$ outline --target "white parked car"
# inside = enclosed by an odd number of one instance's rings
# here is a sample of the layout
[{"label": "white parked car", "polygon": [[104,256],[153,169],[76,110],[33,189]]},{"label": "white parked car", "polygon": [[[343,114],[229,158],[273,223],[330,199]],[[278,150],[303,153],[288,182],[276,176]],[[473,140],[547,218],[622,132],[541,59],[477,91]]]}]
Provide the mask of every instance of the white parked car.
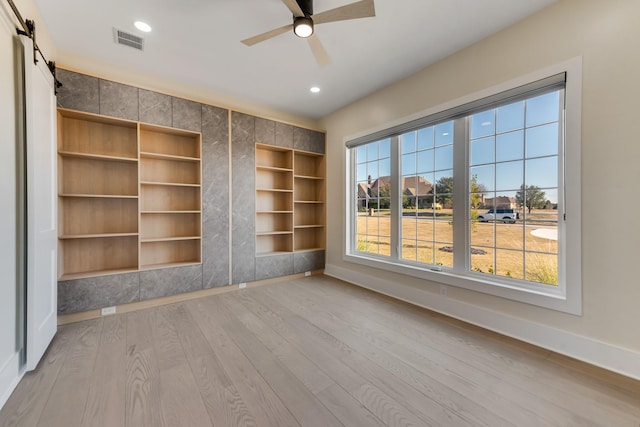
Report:
[{"label": "white parked car", "polygon": [[519,213],[517,209],[505,208],[499,208],[495,209],[489,209],[489,211],[485,213],[477,215],[480,222],[497,221],[502,221],[505,223],[510,223],[512,224],[516,222],[516,220],[520,219]]}]

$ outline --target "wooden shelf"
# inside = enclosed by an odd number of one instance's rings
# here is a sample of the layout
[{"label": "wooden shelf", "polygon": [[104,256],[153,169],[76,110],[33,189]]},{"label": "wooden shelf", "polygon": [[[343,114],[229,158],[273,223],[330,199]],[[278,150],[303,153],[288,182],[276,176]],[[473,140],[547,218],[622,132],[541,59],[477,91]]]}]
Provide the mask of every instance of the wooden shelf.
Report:
[{"label": "wooden shelf", "polygon": [[140,157],[143,158],[159,159],[170,160],[182,161],[189,162],[200,162],[200,158],[192,157],[179,156],[175,155],[165,154],[150,152],[144,152],[140,151]]},{"label": "wooden shelf", "polygon": [[323,247],[310,247],[308,248],[301,249],[297,249],[294,251],[299,253],[302,252],[313,252],[322,251],[326,249]]},{"label": "wooden shelf", "polygon": [[183,183],[165,182],[156,182],[142,181],[141,180],[140,185],[147,186],[164,186],[185,187],[194,187],[198,188],[202,186],[199,184],[187,184]]},{"label": "wooden shelf", "polygon": [[270,231],[268,232],[258,232],[257,231],[256,236],[261,236],[280,235],[284,235],[293,234],[293,231]]},{"label": "wooden shelf", "polygon": [[306,227],[307,228],[296,228],[294,236],[294,251],[315,250],[324,249],[324,227],[314,227],[310,228]]},{"label": "wooden shelf", "polygon": [[138,268],[136,267],[134,268],[107,269],[78,273],[70,273],[59,276],[58,280],[62,281],[73,280],[95,277],[108,275],[123,274],[137,272]]},{"label": "wooden shelf", "polygon": [[110,195],[100,194],[59,194],[59,197],[72,198],[95,198],[118,199],[138,199],[138,195],[120,195],[114,194],[116,195],[108,194]]},{"label": "wooden shelf", "polygon": [[188,162],[171,159],[161,158],[141,158],[140,163],[140,183],[147,183],[188,184],[201,184],[201,170],[199,162]]},{"label": "wooden shelf", "polygon": [[143,268],[149,268],[153,266],[180,263],[194,263],[201,262],[201,239],[190,239],[188,240],[168,240],[149,242],[141,242],[140,247],[140,266]]},{"label": "wooden shelf", "polygon": [[294,175],[294,178],[297,179],[301,179],[318,180],[322,180],[326,179],[324,177],[312,176],[298,175]]},{"label": "wooden shelf", "polygon": [[258,252],[256,253],[256,257],[265,257],[269,256],[278,255],[291,254],[291,251],[271,251],[269,252]]},{"label": "wooden shelf", "polygon": [[183,237],[167,237],[163,238],[141,239],[140,242],[142,243],[163,242],[173,241],[188,240],[200,240],[202,236],[185,236]]},{"label": "wooden shelf", "polygon": [[65,109],[58,109],[58,152],[63,155],[70,153],[77,155],[84,154],[88,157],[104,160],[117,159],[117,161],[126,161],[137,162],[138,156],[137,123],[131,121],[118,119]]},{"label": "wooden shelf", "polygon": [[256,145],[256,257],[324,247],[325,212],[324,199],[325,179],[324,158],[322,154],[302,152],[298,150],[261,144]]},{"label": "wooden shelf", "polygon": [[267,188],[260,188],[255,190],[258,192],[276,192],[289,193],[293,193],[293,190],[289,189],[268,188]]},{"label": "wooden shelf", "polygon": [[146,271],[155,269],[170,268],[198,265],[202,263],[199,261],[194,261],[190,262],[188,261],[186,262],[175,262],[163,263],[144,265],[139,268],[140,271]]},{"label": "wooden shelf", "polygon": [[256,144],[255,156],[256,166],[260,170],[265,170],[265,168],[272,168],[277,170],[279,169],[285,171],[293,171],[293,159],[292,150],[287,148],[267,145],[263,144]]},{"label": "wooden shelf", "polygon": [[157,126],[63,109],[58,109],[59,195],[58,211],[59,231],[59,271],[63,280],[123,273],[161,267],[189,265],[201,263],[202,230],[201,161],[201,137],[200,133]]},{"label": "wooden shelf", "polygon": [[193,186],[178,186],[156,185],[142,185],[140,189],[140,210],[144,212],[149,211],[201,211],[201,188]]},{"label": "wooden shelf", "polygon": [[59,193],[66,194],[125,195],[134,196],[138,195],[138,186],[137,182],[138,172],[138,162],[107,161],[86,157],[61,157],[58,170],[59,176]]},{"label": "wooden shelf", "polygon": [[293,172],[293,168],[286,168],[267,166],[256,166],[256,170],[263,171],[282,172]]},{"label": "wooden shelf", "polygon": [[141,153],[150,154],[157,154],[163,156],[158,158],[163,158],[167,159],[173,156],[181,158],[201,159],[201,143],[199,134],[189,131],[154,125],[144,124],[140,124],[140,149]]},{"label": "wooden shelf", "polygon": [[136,269],[138,265],[138,235],[133,235],[113,237],[97,237],[60,240],[62,247],[62,255],[59,260],[62,268],[59,269],[61,276],[67,276],[73,274],[85,277],[99,275],[95,272],[103,271]]},{"label": "wooden shelf", "polygon": [[66,235],[62,235],[58,238],[64,240],[69,239],[78,239],[101,238],[125,237],[132,236],[138,236],[138,233],[105,233],[101,234],[84,234]]},{"label": "wooden shelf", "polygon": [[64,157],[73,158],[83,158],[90,159],[107,161],[124,162],[132,162],[137,163],[139,159],[128,157],[111,156],[89,153],[84,153],[64,151],[58,151],[58,154]]},{"label": "wooden shelf", "polygon": [[156,211],[140,211],[140,214],[145,214],[143,215],[150,214],[199,214],[202,212],[199,210],[158,210]]},{"label": "wooden shelf", "polygon": [[293,212],[293,210],[288,210],[290,211],[258,211],[255,213],[260,214],[292,214]]}]

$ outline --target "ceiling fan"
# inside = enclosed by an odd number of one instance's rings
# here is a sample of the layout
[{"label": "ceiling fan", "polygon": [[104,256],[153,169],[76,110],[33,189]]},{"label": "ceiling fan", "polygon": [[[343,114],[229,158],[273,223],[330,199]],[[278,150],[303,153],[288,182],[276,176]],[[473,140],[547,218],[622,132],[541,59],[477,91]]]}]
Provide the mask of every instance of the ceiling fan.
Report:
[{"label": "ceiling fan", "polygon": [[248,46],[252,46],[258,43],[262,42],[291,30],[299,37],[303,38],[307,38],[309,45],[319,65],[324,66],[330,64],[331,60],[328,54],[319,40],[314,34],[314,25],[322,24],[332,22],[356,19],[375,16],[374,0],[363,0],[325,11],[314,15],[313,10],[313,0],[281,0],[293,14],[293,23],[266,32],[241,41]]}]

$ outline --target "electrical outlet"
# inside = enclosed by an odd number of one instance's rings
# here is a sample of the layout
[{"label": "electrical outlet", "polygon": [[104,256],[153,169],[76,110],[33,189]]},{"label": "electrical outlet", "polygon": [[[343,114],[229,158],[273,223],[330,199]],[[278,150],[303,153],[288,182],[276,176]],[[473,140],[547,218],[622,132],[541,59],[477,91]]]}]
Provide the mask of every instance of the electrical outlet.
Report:
[{"label": "electrical outlet", "polygon": [[440,295],[446,297],[447,295],[447,286],[441,285],[440,288]]},{"label": "electrical outlet", "polygon": [[311,271],[307,271],[304,273],[305,277],[311,276]]},{"label": "electrical outlet", "polygon": [[239,289],[243,289],[247,287],[247,283],[245,282],[239,284]]},{"label": "electrical outlet", "polygon": [[116,313],[116,306],[109,306],[111,307],[106,307],[101,309],[101,314],[102,316],[114,314]]}]

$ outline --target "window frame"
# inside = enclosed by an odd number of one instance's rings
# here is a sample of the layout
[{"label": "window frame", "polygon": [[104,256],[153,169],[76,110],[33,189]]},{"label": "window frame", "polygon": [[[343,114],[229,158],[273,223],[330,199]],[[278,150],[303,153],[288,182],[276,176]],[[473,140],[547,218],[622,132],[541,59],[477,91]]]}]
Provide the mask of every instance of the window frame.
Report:
[{"label": "window frame", "polygon": [[[466,253],[470,243],[470,229],[467,225],[466,213],[469,209],[468,191],[469,171],[469,152],[466,118],[454,118],[454,171],[464,171],[464,176],[456,175],[454,182],[454,242],[465,241],[465,250],[454,252],[454,268],[450,269],[402,260],[400,256],[399,243],[401,226],[396,214],[392,216],[391,257],[377,256],[356,251],[355,221],[357,216],[354,192],[355,157],[349,148],[345,148],[346,206],[345,236],[343,260],[374,268],[382,269],[442,284],[458,287],[581,316],[582,310],[581,251],[581,176],[580,172],[582,59],[578,57],[497,85],[344,139],[346,146],[357,140],[373,142],[383,138],[392,138],[391,171],[393,181],[391,208],[392,212],[398,212],[402,205],[399,177],[399,132],[389,133],[392,129],[407,127],[427,117],[434,117],[468,104],[501,96],[505,93],[561,73],[566,73],[564,88],[563,155],[559,156],[558,255],[558,286],[551,286],[469,271],[469,257]],[[443,115],[440,122],[454,117]],[[458,138],[465,138],[463,143],[458,143]]]}]

